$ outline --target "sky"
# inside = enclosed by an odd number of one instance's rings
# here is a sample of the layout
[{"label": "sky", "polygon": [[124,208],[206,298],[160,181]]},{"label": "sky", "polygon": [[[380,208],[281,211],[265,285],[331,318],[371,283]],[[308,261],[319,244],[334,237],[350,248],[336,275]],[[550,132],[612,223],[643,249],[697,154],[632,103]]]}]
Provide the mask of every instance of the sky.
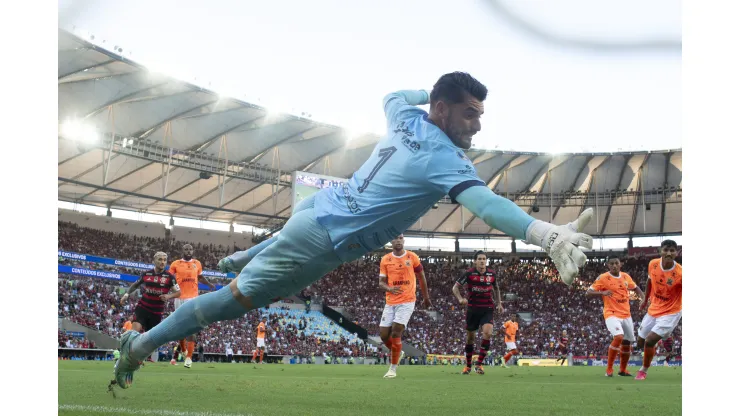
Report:
[{"label": "sky", "polygon": [[149,68],[235,98],[283,112],[308,113],[314,120],[342,126],[357,134],[383,132],[385,125],[382,103],[383,95],[401,89],[430,89],[442,74],[458,70],[469,72],[489,88],[481,132],[473,138],[475,148],[559,153],[563,152],[653,150],[681,148],[681,50],[599,50],[565,47],[531,36],[506,19],[491,4],[501,4],[540,29],[558,37],[603,42],[636,42],[652,39],[681,42],[681,2],[676,0],[624,1],[588,0],[461,0],[454,2],[439,0],[379,0],[368,2],[333,0],[293,1],[175,0],[108,2],[85,0],[59,0],[59,27],[87,38],[93,33],[97,46],[122,48],[124,56]]}]

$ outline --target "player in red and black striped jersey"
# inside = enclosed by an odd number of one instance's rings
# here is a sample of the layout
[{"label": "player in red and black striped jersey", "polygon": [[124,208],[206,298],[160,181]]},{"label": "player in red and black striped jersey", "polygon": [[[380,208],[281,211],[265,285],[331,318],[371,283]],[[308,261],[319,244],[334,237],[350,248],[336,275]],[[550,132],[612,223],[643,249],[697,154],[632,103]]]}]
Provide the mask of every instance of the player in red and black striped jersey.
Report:
[{"label": "player in red and black striped jersey", "polygon": [[[487,257],[484,252],[478,251],[475,255],[475,267],[467,270],[456,282],[453,288],[453,292],[461,306],[467,306],[466,313],[466,329],[467,333],[465,349],[466,357],[466,367],[461,374],[469,374],[471,370],[472,358],[476,334],[481,325],[483,330],[483,338],[478,358],[475,367],[475,373],[484,374],[482,363],[490,347],[490,340],[493,333],[493,311],[495,306],[492,294],[496,293],[497,309],[499,313],[503,313],[499,288],[497,281],[491,268],[486,267]],[[466,299],[459,293],[462,286],[466,287],[468,298]]]},{"label": "player in red and black striped jersey", "polygon": [[563,329],[562,334],[557,347],[558,352],[560,356],[557,361],[563,361],[559,364],[562,366],[566,361],[568,352],[567,347],[568,344],[567,331]]},{"label": "player in red and black striped jersey", "polygon": [[666,364],[670,362],[671,359],[675,357],[676,354],[673,351],[674,342],[674,338],[670,335],[669,337],[662,340],[662,346],[664,350],[666,355],[665,362]]},{"label": "player in red and black striped jersey", "polygon": [[129,297],[136,289],[140,289],[142,295],[135,309],[132,321],[132,330],[141,333],[141,332],[150,330],[161,321],[166,301],[180,296],[179,288],[176,288],[176,281],[174,276],[164,269],[167,262],[167,253],[159,252],[154,255],[154,262],[155,268],[144,273],[127,291],[121,299],[121,304],[125,303]]}]

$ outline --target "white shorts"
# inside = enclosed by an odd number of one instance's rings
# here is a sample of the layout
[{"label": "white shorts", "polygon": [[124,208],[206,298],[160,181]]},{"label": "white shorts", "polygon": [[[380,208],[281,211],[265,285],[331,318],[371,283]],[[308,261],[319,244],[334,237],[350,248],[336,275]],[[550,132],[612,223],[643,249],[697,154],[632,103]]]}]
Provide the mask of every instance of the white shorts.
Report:
[{"label": "white shorts", "polygon": [[174,298],[174,309],[176,310],[187,302],[195,298]]},{"label": "white shorts", "polygon": [[514,342],[505,342],[507,350],[508,351],[512,350],[517,349],[516,343]]},{"label": "white shorts", "polygon": [[672,333],[680,321],[682,316],[682,311],[681,311],[674,314],[666,315],[656,318],[648,314],[645,315],[639,327],[638,334],[640,338],[646,339],[650,332],[653,332],[664,338]]},{"label": "white shorts", "polygon": [[382,327],[391,327],[394,322],[406,326],[415,308],[415,302],[408,302],[395,305],[385,305],[379,326]]},{"label": "white shorts", "polygon": [[605,320],[606,325],[609,331],[614,338],[619,335],[623,335],[623,339],[631,342],[635,342],[634,329],[634,325],[633,321],[631,317],[625,318],[620,318],[612,316]]},{"label": "white shorts", "polygon": [[257,348],[263,347],[264,349],[265,345],[265,341],[264,338],[257,338]]}]

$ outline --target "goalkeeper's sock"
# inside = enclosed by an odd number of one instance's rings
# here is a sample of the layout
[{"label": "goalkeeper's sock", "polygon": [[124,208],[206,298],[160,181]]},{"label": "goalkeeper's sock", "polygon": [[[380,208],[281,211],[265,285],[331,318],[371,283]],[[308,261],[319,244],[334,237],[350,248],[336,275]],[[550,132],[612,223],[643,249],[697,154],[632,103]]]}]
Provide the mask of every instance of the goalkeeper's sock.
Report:
[{"label": "goalkeeper's sock", "polygon": [[194,334],[214,322],[225,320],[232,320],[244,316],[248,311],[233,297],[230,287],[226,286],[217,291],[208,293],[197,297],[185,303],[155,327],[133,340],[131,344],[131,356],[140,362],[160,346],[168,342],[178,340]]}]

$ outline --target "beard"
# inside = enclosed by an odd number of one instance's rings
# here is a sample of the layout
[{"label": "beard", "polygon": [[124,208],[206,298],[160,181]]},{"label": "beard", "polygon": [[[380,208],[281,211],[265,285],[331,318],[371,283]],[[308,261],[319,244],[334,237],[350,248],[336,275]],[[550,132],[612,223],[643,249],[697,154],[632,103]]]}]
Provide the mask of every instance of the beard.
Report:
[{"label": "beard", "polygon": [[184,260],[189,261],[194,257],[191,255],[183,255]]}]

